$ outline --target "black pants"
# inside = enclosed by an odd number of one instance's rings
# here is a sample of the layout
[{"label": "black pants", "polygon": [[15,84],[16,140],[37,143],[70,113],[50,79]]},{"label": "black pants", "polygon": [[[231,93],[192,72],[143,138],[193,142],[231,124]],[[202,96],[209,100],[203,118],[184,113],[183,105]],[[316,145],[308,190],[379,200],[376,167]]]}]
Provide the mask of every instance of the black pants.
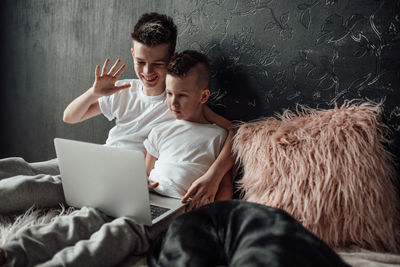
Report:
[{"label": "black pants", "polygon": [[288,214],[282,210],[253,203],[237,200],[217,202],[180,216],[171,224],[166,232],[158,238],[151,248],[148,254],[148,265],[153,266],[226,266],[325,266],[347,266],[336,253],[323,242],[307,230]]}]

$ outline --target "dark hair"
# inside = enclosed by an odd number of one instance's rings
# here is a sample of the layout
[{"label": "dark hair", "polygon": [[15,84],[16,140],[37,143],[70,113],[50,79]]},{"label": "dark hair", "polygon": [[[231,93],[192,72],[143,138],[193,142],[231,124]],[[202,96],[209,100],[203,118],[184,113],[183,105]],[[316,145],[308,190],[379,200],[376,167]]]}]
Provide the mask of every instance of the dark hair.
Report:
[{"label": "dark hair", "polygon": [[199,73],[199,78],[201,83],[207,83],[204,85],[208,88],[209,86],[211,73],[209,61],[206,55],[200,52],[195,51],[191,50],[185,50],[177,55],[176,57],[172,58],[167,67],[167,72],[168,74],[182,78],[186,76],[190,71],[193,67],[200,66]]},{"label": "dark hair", "polygon": [[177,36],[177,28],[174,23],[172,18],[166,15],[155,13],[147,13],[142,15],[134,27],[134,30],[131,35],[132,39],[144,44],[150,47],[153,47],[162,44],[168,44],[171,46],[169,48],[170,56],[174,53],[176,44]]}]

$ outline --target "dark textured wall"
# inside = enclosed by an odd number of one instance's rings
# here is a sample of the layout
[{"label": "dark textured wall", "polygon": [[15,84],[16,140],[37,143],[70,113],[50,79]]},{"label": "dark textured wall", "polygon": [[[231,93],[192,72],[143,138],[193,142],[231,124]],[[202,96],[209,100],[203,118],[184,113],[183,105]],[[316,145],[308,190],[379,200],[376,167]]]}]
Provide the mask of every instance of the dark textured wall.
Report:
[{"label": "dark textured wall", "polygon": [[2,4],[1,27],[2,31],[1,58],[1,116],[2,135],[0,156],[21,156],[31,161],[55,157],[52,140],[56,136],[103,143],[112,124],[100,116],[78,125],[67,125],[62,122],[62,113],[67,104],[92,85],[95,65],[102,64],[107,55],[114,60],[119,57],[129,66],[121,78],[134,77],[133,65],[130,55],[130,33],[136,21],[143,12],[155,11],[171,15],[177,23],[179,33],[178,50],[195,49],[208,53],[214,69],[213,80],[213,96],[216,110],[228,118],[234,120],[249,120],[272,115],[286,108],[294,108],[297,103],[320,108],[328,108],[347,99],[369,99],[375,101],[384,101],[384,120],[393,128],[394,147],[399,146],[400,114],[400,1],[394,0],[269,0],[235,1],[213,0],[169,1],[51,0],[4,0]]}]

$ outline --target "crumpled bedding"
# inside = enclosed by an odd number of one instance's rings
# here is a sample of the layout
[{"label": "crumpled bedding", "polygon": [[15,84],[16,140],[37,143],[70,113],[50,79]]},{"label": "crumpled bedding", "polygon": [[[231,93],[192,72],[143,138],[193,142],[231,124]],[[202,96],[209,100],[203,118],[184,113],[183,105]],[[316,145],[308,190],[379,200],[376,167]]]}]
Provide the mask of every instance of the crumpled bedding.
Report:
[{"label": "crumpled bedding", "polygon": [[[53,217],[67,214],[71,211],[61,208],[59,209],[49,209],[45,210],[41,209],[30,210],[27,212],[16,217],[16,215],[0,215],[0,246],[4,244],[19,230],[25,227],[35,225],[44,224],[50,222]],[[345,251],[336,251],[345,262],[351,266],[356,267],[391,267],[400,266],[400,255],[396,255],[388,253],[380,253],[358,248],[355,247]],[[120,266],[126,267],[129,266],[147,266],[145,255],[141,257],[137,256],[132,256],[126,259]]]}]

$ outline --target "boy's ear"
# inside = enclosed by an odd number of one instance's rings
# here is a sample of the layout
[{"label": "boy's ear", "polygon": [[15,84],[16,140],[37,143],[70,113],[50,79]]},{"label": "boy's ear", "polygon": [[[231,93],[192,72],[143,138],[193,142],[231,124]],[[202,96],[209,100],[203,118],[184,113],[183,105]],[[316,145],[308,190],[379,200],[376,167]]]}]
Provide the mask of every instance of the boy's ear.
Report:
[{"label": "boy's ear", "polygon": [[201,96],[200,104],[201,102],[201,104],[205,104],[208,100],[210,96],[210,90],[208,89],[202,89]]},{"label": "boy's ear", "polygon": [[134,50],[132,46],[131,51],[132,56],[134,56]]}]

